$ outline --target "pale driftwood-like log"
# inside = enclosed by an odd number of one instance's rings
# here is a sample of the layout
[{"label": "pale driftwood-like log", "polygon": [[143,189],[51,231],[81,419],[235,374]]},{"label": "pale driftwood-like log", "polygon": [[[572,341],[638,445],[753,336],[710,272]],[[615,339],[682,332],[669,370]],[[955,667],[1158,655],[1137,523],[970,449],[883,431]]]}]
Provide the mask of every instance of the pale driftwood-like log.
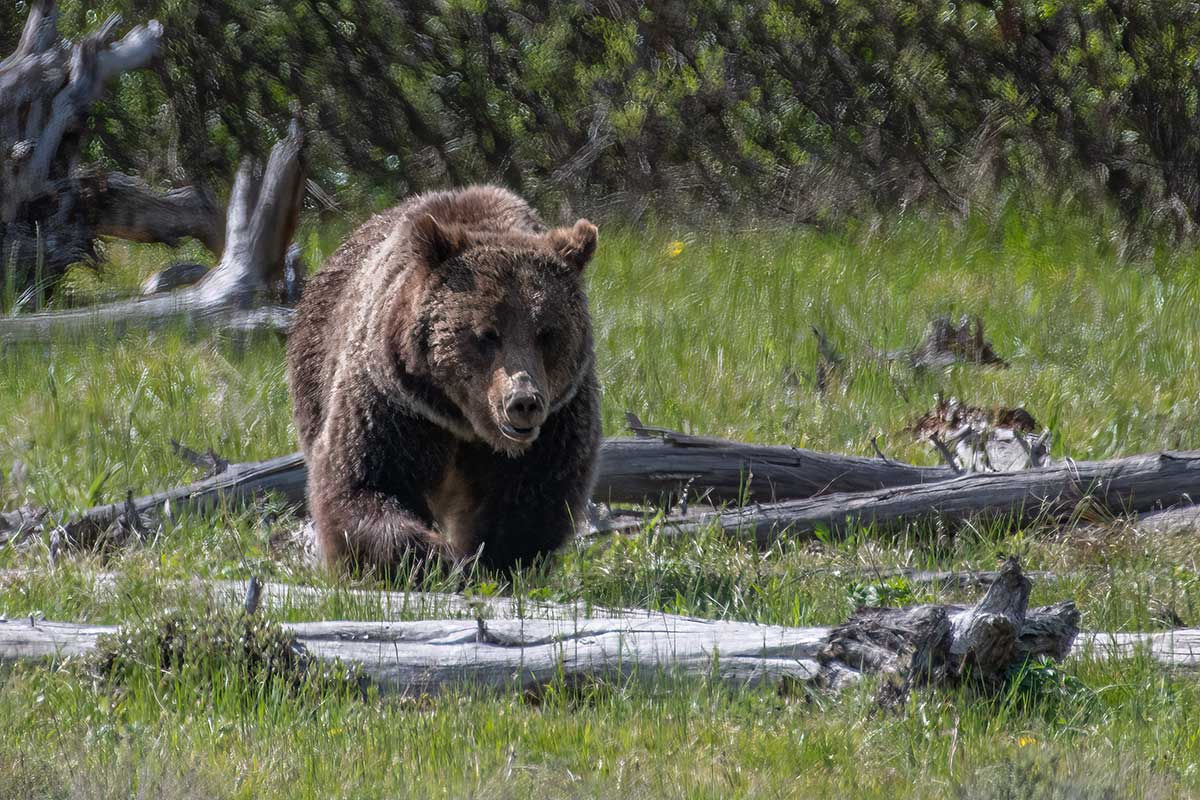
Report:
[{"label": "pale driftwood-like log", "polygon": [[[308,651],[320,658],[356,662],[386,692],[425,693],[456,685],[524,687],[557,679],[671,675],[715,676],[737,684],[789,681],[839,688],[872,673],[890,674],[908,684],[975,678],[998,679],[1002,670],[1029,657],[1126,658],[1142,652],[1171,667],[1200,667],[1200,630],[1177,630],[1163,633],[1077,634],[1079,615],[1071,602],[1026,611],[1020,602],[1027,594],[1013,565],[1006,565],[996,586],[975,607],[926,606],[909,609],[862,609],[838,628],[792,628],[740,622],[710,621],[636,610],[588,609],[575,604],[526,603],[510,598],[471,599],[455,595],[388,593],[414,613],[452,614],[452,618],[407,621],[298,623],[287,626]],[[0,622],[0,661],[79,656],[95,647],[97,637],[118,628],[22,619]],[[267,584],[261,601],[268,606],[289,598],[330,591],[290,586],[273,594]],[[226,607],[236,606],[245,594],[245,583],[233,582],[205,589],[226,593]],[[1019,622],[1016,638],[985,623],[997,610]]]},{"label": "pale driftwood-like log", "polygon": [[[690,535],[713,526],[740,537],[751,538],[766,546],[785,534],[800,535],[822,530],[838,533],[864,526],[882,530],[936,516],[952,523],[988,515],[1020,522],[1038,519],[1059,520],[1086,509],[1116,517],[1192,503],[1193,498],[1200,497],[1200,451],[1180,451],[1120,458],[1102,462],[1071,462],[1047,468],[1004,473],[979,473],[936,483],[863,492],[837,493],[807,499],[666,518],[661,522],[663,535]],[[640,522],[622,526],[629,531],[641,530]]]},{"label": "pale driftwood-like log", "polygon": [[[605,678],[632,674],[715,675],[744,685],[787,680],[810,682],[820,671],[819,656],[832,631],[828,628],[783,628],[745,623],[690,620],[642,613],[628,620],[502,620],[486,622],[482,632],[476,620],[453,619],[410,622],[339,622],[301,623],[288,626],[310,652],[323,659],[358,662],[383,691],[417,693],[463,684],[514,686],[574,677]],[[1157,633],[1080,633],[1071,649],[1070,658],[1103,660],[1135,657],[1142,654],[1167,667],[1193,669],[1200,667],[1200,629],[1181,629]],[[35,660],[82,655],[94,649],[98,635],[115,632],[117,627],[14,619],[0,623],[0,661]]]},{"label": "pale driftwood-like log", "polygon": [[[796,629],[735,622],[715,622],[636,612],[617,619],[508,619],[496,620],[454,619],[372,623],[341,621],[286,624],[310,654],[322,659],[358,663],[382,691],[415,694],[431,693],[452,686],[525,687],[578,678],[652,677],[661,674],[715,676],[741,685],[788,679],[809,682],[817,672],[816,656],[828,631],[822,628]],[[98,635],[116,632],[116,627],[13,619],[0,624],[0,662],[78,656],[95,648]]]},{"label": "pale driftwood-like log", "polygon": [[93,330],[98,326],[159,325],[178,319],[235,327],[276,323],[278,316],[249,310],[266,295],[271,286],[283,282],[286,254],[298,220],[304,182],[303,135],[297,122],[293,122],[289,135],[274,146],[261,177],[250,159],[244,161],[237,174],[228,211],[225,247],[219,264],[191,287],[180,291],[76,310],[5,317],[0,320],[0,343],[47,339],[53,335]]},{"label": "pale driftwood-like log", "polygon": [[[948,468],[914,466],[893,461],[834,455],[796,448],[752,445],[673,434],[656,437],[607,439],[602,446],[594,497],[598,502],[637,503],[687,491],[715,503],[736,502],[747,495],[751,499],[805,497],[830,491],[854,491],[944,480],[953,474]],[[131,500],[138,514],[149,518],[164,513],[203,513],[225,503],[230,507],[242,506],[269,492],[282,496],[289,504],[302,505],[305,499],[307,472],[301,455],[297,453],[264,461],[230,464],[219,474],[195,483]],[[124,502],[91,508],[81,514],[75,524],[95,530],[107,528],[129,511]],[[0,513],[0,541],[36,521],[28,512]],[[262,309],[244,314],[266,314]]]},{"label": "pale driftwood-like log", "polygon": [[[526,686],[562,676],[566,679],[668,674],[715,676],[738,684],[793,681],[836,690],[873,673],[892,677],[881,686],[881,701],[897,702],[912,685],[954,683],[967,678],[991,684],[1007,680],[1012,668],[1030,659],[1125,658],[1142,652],[1171,667],[1200,667],[1200,629],[1184,629],[1161,633],[1078,634],[1079,614],[1071,600],[1028,610],[1029,581],[1015,560],[1008,561],[980,601],[973,606],[931,605],[908,608],[862,608],[836,628],[801,628],[705,620],[647,611],[534,601],[516,597],[473,598],[455,594],[313,587],[196,579],[180,586],[223,609],[239,608],[257,585],[254,606],[283,614],[312,607],[313,602],[334,600],[361,608],[376,621],[302,623],[286,626],[317,657],[359,662],[384,690],[421,693],[463,683],[488,686]],[[0,661],[78,655],[94,647],[96,636],[117,628],[14,619],[0,624]],[[113,575],[96,574],[90,588],[100,596],[117,591]],[[26,573],[0,572],[0,581],[21,581]]]}]

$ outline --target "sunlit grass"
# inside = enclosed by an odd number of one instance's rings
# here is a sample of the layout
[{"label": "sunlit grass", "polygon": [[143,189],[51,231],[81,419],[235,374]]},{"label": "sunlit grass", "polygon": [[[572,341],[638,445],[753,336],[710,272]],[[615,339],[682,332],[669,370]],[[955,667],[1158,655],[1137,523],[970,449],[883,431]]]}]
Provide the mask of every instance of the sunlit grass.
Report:
[{"label": "sunlit grass", "polygon": [[[895,796],[1043,797],[1188,796],[1200,791],[1199,694],[1194,680],[1136,658],[1121,663],[1071,662],[1061,674],[1033,673],[999,699],[964,690],[917,693],[898,714],[876,713],[869,688],[815,701],[688,681],[648,680],[550,691],[534,706],[516,691],[415,700],[255,696],[236,674],[165,690],[150,680],[118,693],[82,682],[69,671],[26,666],[0,674],[0,796],[574,797]],[[716,236],[658,227],[646,232],[607,227],[589,278],[607,435],[621,435],[627,409],[647,423],[718,436],[870,455],[873,435],[890,457],[928,464],[937,460],[903,431],[941,392],[981,406],[1022,405],[1056,433],[1055,456],[1085,459],[1200,445],[1200,260],[1192,247],[1123,259],[1109,219],[1067,208],[1015,207],[955,225],[915,217],[839,234],[769,229]],[[790,625],[835,625],[859,603],[971,602],[978,593],[882,575],[887,569],[991,569],[1008,554],[1057,578],[1035,582],[1034,604],[1075,598],[1089,630],[1160,630],[1169,612],[1200,625],[1200,545],[1191,531],[1153,537],[1115,520],[1074,531],[982,521],[952,532],[933,525],[784,542],[762,551],[710,531],[683,540],[655,534],[575,542],[539,572],[393,583],[329,576],[294,542],[299,520],[274,500],[257,507],[165,522],[145,543],[102,553],[64,555],[52,570],[44,543],[0,552],[0,615],[115,624],[173,608],[200,616],[240,601],[237,582],[255,574],[271,583],[322,586],[322,597],[298,594],[260,612],[277,621],[411,619],[462,611],[397,601],[382,591],[459,591]],[[0,358],[0,509],[32,504],[67,512],[196,479],[200,472],[172,454],[171,439],[236,460],[264,458],[295,449],[281,342],[275,335],[238,337],[178,327],[6,348]],[[880,355],[914,345],[936,314],[978,315],[1008,370],[972,367],[917,373]],[[63,305],[130,292],[171,257],[164,249],[110,245],[114,263],[99,279],[78,271]],[[816,391],[816,325],[846,358],[824,393]],[[344,221],[299,235],[312,264],[329,254],[351,223]]]}]

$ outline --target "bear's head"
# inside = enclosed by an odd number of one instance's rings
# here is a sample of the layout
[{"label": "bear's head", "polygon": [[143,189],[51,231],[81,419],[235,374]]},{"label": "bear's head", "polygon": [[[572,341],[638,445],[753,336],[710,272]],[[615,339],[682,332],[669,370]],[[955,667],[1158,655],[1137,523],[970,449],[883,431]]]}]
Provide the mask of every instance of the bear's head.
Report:
[{"label": "bear's head", "polygon": [[430,215],[418,215],[408,222],[413,262],[401,296],[391,306],[387,335],[403,375],[411,376],[427,411],[436,418],[450,418],[496,450],[517,455],[533,444],[548,416],[568,401],[592,367],[592,338],[583,274],[597,247],[597,228],[583,218],[570,227],[539,234],[471,230],[455,224],[442,224]]}]

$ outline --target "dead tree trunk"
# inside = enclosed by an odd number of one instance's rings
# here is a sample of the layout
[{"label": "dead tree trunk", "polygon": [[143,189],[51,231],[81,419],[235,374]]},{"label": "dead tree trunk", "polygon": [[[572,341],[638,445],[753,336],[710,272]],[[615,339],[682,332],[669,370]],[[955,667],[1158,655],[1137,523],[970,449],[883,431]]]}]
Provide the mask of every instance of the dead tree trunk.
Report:
[{"label": "dead tree trunk", "polygon": [[86,142],[85,123],[93,105],[117,76],[149,66],[160,50],[164,30],[156,20],[136,27],[118,40],[119,15],[110,16],[100,28],[74,43],[61,38],[57,28],[58,12],[55,0],[34,1],[15,52],[0,62],[0,268],[15,271],[14,285],[24,288],[37,281],[47,293],[70,264],[95,258],[94,241],[98,235],[114,235],[137,240],[173,243],[185,236],[194,236],[215,252],[221,252],[222,218],[209,194],[192,188],[157,194],[139,181],[120,174],[95,174],[80,165]]},{"label": "dead tree trunk", "polygon": [[[863,526],[881,531],[935,516],[953,523],[979,517],[998,517],[1022,523],[1039,519],[1060,520],[1085,511],[1114,516],[1155,511],[1175,506],[1190,506],[1200,494],[1200,451],[1175,451],[1095,462],[1073,462],[1053,467],[1003,473],[978,473],[940,482],[874,491],[841,493],[730,510],[667,517],[662,523],[662,535],[692,535],[712,525],[738,537],[751,538],[765,546],[784,535],[804,535],[823,529],[837,534]],[[640,531],[641,522],[612,527],[612,531]]]},{"label": "dead tree trunk", "polygon": [[[1059,519],[1085,509],[1116,516],[1190,505],[1200,494],[1200,452],[1188,451],[1129,457],[1100,462],[1073,462],[1053,467],[1007,473],[983,473],[955,478],[949,468],[931,468],[782,447],[764,447],[683,436],[679,439],[609,439],[603,443],[594,498],[599,502],[639,503],[685,487],[712,502],[740,502],[748,474],[772,497],[808,498],[748,505],[740,509],[671,515],[660,521],[662,535],[691,535],[710,525],[766,545],[783,535],[804,535],[823,529],[838,533],[860,525],[882,529],[935,516],[954,522],[982,515],[1000,516],[1014,520]],[[86,510],[66,527],[82,541],[93,541],[96,534],[117,523],[145,525],[164,512],[202,512],[220,505],[245,506],[268,491],[282,495],[290,504],[303,505],[308,472],[299,453],[264,461],[228,465],[219,474],[183,487]],[[0,543],[26,537],[45,517],[47,512],[25,509],[0,513]],[[596,528],[596,533],[638,533],[646,522],[614,519]]]},{"label": "dead tree trunk", "polygon": [[0,343],[45,339],[50,336],[90,330],[97,326],[154,325],[181,318],[197,321],[252,327],[262,322],[286,321],[290,311],[277,309],[251,309],[274,286],[282,283],[288,247],[298,222],[304,184],[303,134],[294,120],[287,137],[274,146],[261,176],[251,159],[244,160],[237,173],[228,209],[224,250],[219,264],[191,287],[171,294],[161,294],[77,310],[21,315],[0,319]]},{"label": "dead tree trunk", "polygon": [[600,502],[638,503],[648,499],[684,496],[713,503],[771,502],[783,499],[814,496],[830,492],[850,492],[929,483],[952,478],[955,473],[948,467],[922,467],[884,459],[841,455],[783,446],[753,445],[656,429],[640,428],[638,438],[607,439],[601,452],[599,473],[593,497]]},{"label": "dead tree trunk", "polygon": [[[835,455],[796,448],[752,445],[669,433],[659,438],[620,438],[604,440],[601,450],[597,482],[593,495],[597,502],[637,503],[686,494],[714,503],[737,503],[743,500],[806,497],[829,491],[857,491],[935,482],[954,476],[948,467],[920,467],[887,460]],[[164,512],[201,512],[222,504],[237,506],[248,504],[268,491],[282,495],[290,504],[303,505],[308,474],[302,457],[297,453],[265,461],[225,465],[219,473],[198,482],[155,494],[86,510],[67,528],[85,542],[121,519],[150,519]],[[29,512],[14,511],[0,514],[0,544],[37,524],[37,517]]]}]

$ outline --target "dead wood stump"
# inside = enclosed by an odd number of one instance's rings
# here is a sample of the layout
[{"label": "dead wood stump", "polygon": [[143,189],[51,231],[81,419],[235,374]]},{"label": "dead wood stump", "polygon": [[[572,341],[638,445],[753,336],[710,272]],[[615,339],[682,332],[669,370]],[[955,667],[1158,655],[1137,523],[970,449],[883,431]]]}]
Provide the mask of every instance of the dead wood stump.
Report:
[{"label": "dead wood stump", "polygon": [[859,608],[846,623],[834,628],[817,659],[821,665],[818,681],[827,688],[838,689],[869,674],[889,676],[880,689],[879,700],[885,706],[899,704],[913,685],[951,685],[968,680],[988,686],[1001,685],[1016,667],[1031,659],[1046,658],[1060,661],[1068,655],[1079,631],[1080,616],[1073,602],[1065,601],[1048,607],[1027,609],[1031,585],[1015,558],[1008,559],[982,600],[970,607],[927,605],[905,608]]}]

